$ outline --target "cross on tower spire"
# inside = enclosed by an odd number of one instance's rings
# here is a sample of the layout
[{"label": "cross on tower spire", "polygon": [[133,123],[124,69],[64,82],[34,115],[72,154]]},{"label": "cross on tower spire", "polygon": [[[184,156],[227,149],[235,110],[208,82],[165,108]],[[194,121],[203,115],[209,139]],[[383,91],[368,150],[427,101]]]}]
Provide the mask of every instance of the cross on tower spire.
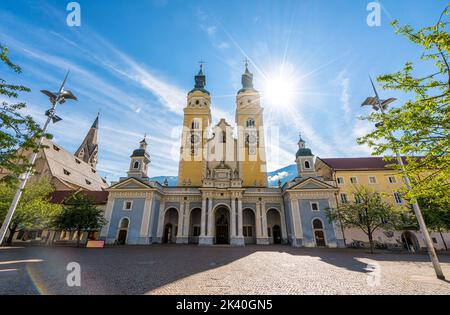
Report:
[{"label": "cross on tower spire", "polygon": [[246,58],[245,57],[244,61],[246,69],[247,71],[248,69],[249,61],[251,60],[249,60]]},{"label": "cross on tower spire", "polygon": [[199,63],[200,67],[200,70],[204,69],[203,68],[204,63],[205,65],[205,61],[203,61],[203,59],[200,59]]}]

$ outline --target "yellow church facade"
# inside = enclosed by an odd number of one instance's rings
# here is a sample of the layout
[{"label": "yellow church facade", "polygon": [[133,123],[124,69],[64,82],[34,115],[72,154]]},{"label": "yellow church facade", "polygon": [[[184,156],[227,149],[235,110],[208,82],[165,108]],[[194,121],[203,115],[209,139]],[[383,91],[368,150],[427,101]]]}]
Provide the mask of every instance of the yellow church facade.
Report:
[{"label": "yellow church facade", "polygon": [[[246,66],[241,80],[242,88],[236,93],[235,108],[235,128],[223,118],[213,125],[211,114],[211,94],[206,88],[206,77],[201,66],[195,78],[195,86],[187,95],[180,148],[179,174],[177,186],[171,186],[150,180],[147,174],[150,163],[150,155],[146,139],[142,140],[138,149],[132,153],[127,177],[122,178],[108,189],[109,195],[105,215],[108,223],[101,232],[102,239],[111,244],[131,244],[142,245],[156,243],[171,243],[204,245],[227,244],[234,246],[244,246],[250,244],[290,244],[294,246],[320,246],[343,247],[343,238],[336,222],[328,222],[324,210],[335,205],[335,193],[337,189],[334,184],[319,177],[314,170],[314,155],[301,156],[309,160],[307,169],[300,168],[298,179],[282,187],[268,187],[264,130],[264,113],[259,92],[253,86],[253,75]],[[311,208],[311,203],[318,207]]]},{"label": "yellow church facade", "polygon": [[[354,229],[343,229],[338,222],[329,222],[325,210],[353,200],[353,190],[356,185],[364,185],[384,194],[387,201],[399,206],[406,206],[399,192],[403,186],[401,177],[385,165],[389,163],[375,157],[361,158],[320,158],[315,156],[301,137],[298,143],[298,149],[293,158],[297,165],[297,176],[291,181],[277,187],[269,187],[266,166],[266,146],[264,136],[264,113],[259,93],[253,86],[253,75],[246,66],[241,81],[242,87],[236,94],[235,105],[235,130],[224,118],[213,124],[211,113],[212,95],[206,88],[206,77],[201,66],[195,78],[195,85],[187,95],[184,111],[178,178],[178,184],[174,186],[150,180],[151,147],[144,138],[131,156],[127,175],[107,189],[109,194],[105,214],[108,224],[101,230],[101,238],[109,244],[150,245],[156,243],[196,244],[204,246],[223,244],[234,246],[280,244],[288,244],[294,247],[344,247],[367,242],[367,236]],[[425,247],[422,235],[417,231],[378,231],[374,237],[377,242],[396,248],[417,251]],[[432,239],[437,249],[443,249],[450,239],[449,234],[432,233]]]}]

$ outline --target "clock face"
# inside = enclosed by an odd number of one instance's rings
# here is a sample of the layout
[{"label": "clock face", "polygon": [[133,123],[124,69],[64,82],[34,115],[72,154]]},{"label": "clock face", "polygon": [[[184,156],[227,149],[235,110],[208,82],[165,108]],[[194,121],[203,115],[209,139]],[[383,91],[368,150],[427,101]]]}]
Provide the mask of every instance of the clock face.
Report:
[{"label": "clock face", "polygon": [[255,144],[257,141],[257,137],[254,135],[249,135],[249,136],[248,140],[250,144]]}]

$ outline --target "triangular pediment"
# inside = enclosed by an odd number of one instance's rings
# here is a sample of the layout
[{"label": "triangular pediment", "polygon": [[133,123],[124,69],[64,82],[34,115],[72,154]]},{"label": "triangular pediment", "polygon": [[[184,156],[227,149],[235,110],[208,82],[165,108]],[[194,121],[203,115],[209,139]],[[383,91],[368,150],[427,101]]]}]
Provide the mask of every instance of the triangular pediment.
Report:
[{"label": "triangular pediment", "polygon": [[127,189],[145,189],[152,188],[149,184],[142,182],[135,178],[127,178],[129,179],[125,179],[125,180],[115,184],[108,189],[114,189],[114,190],[118,189],[122,190]]},{"label": "triangular pediment", "polygon": [[337,188],[325,182],[315,178],[311,177],[300,182],[296,185],[290,188],[292,190],[316,190],[331,189],[335,190]]}]

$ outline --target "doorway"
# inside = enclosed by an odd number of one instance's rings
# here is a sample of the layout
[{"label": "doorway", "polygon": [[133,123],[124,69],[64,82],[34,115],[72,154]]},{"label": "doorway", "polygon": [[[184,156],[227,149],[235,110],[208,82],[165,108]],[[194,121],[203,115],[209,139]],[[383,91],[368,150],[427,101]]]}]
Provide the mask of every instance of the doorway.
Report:
[{"label": "doorway", "polygon": [[170,243],[172,242],[172,238],[173,232],[172,234],[173,229],[172,224],[168,223],[170,224],[166,224],[164,228],[164,232],[163,243]]},{"label": "doorway", "polygon": [[321,220],[319,219],[315,219],[313,222],[314,235],[315,241],[317,247],[324,247],[326,246],[326,242],[323,224]]},{"label": "doorway", "polygon": [[120,230],[119,233],[117,243],[119,245],[125,245],[126,243],[127,234],[127,230]]},{"label": "doorway", "polygon": [[120,245],[125,245],[127,241],[127,237],[129,225],[129,219],[127,218],[123,218],[120,222],[119,227],[119,231],[117,237],[117,244]]},{"label": "doorway", "polygon": [[224,207],[222,207],[217,209],[215,215],[216,221],[215,230],[216,228],[215,243],[218,244],[230,244],[229,233],[230,228],[229,223],[229,214],[230,216],[228,209]]},{"label": "doorway", "polygon": [[281,230],[280,226],[276,225],[272,228],[273,243],[276,244],[280,244],[282,243]]},{"label": "doorway", "polygon": [[402,234],[402,241],[403,245],[406,250],[411,253],[415,253],[419,252],[420,248],[418,241],[415,235],[411,232],[409,231],[407,231]]}]

